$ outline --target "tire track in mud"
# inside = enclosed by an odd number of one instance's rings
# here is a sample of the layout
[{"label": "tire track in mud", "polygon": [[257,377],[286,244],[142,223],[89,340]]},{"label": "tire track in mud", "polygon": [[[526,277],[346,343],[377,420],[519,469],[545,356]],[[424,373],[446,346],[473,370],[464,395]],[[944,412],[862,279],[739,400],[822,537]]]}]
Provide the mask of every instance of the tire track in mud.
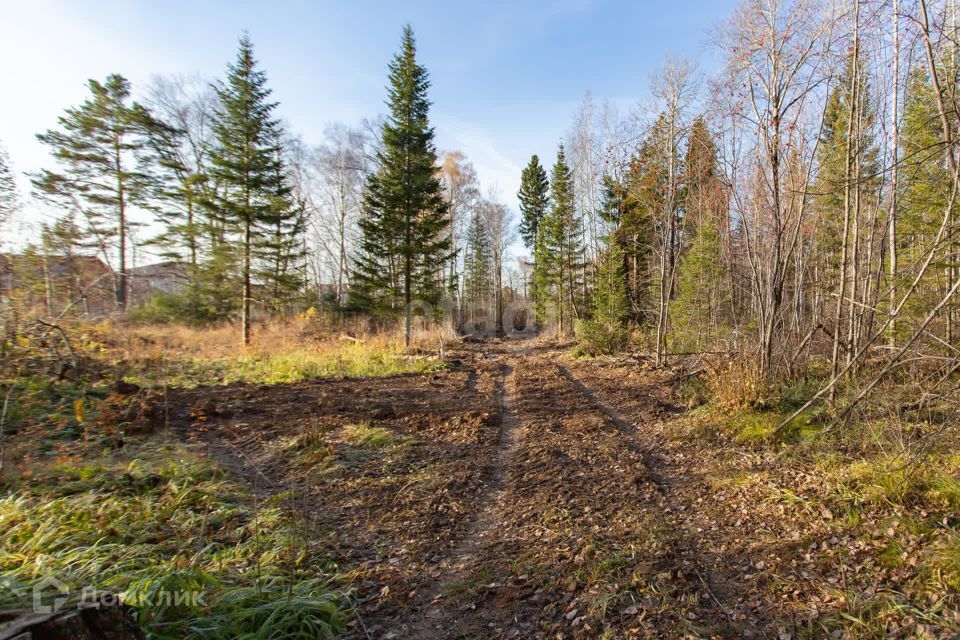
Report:
[{"label": "tire track in mud", "polygon": [[638,432],[636,424],[630,421],[613,407],[605,403],[571,371],[567,367],[557,362],[553,362],[557,369],[580,393],[583,397],[602,413],[619,429],[626,435],[631,437],[630,443],[642,455],[647,474],[659,491],[663,493],[669,490],[670,483],[658,470],[664,466],[663,461],[654,453],[650,447],[641,445],[632,436],[636,436]]},{"label": "tire track in mud", "polygon": [[494,386],[494,395],[500,418],[500,428],[497,453],[488,471],[487,490],[476,510],[471,524],[458,545],[439,563],[443,574],[420,598],[431,598],[412,605],[411,610],[419,614],[419,618],[405,626],[399,636],[413,640],[428,640],[448,638],[454,621],[449,619],[452,613],[443,601],[447,593],[470,579],[475,563],[481,559],[487,546],[494,541],[496,530],[502,523],[499,514],[503,512],[509,468],[518,443],[517,431],[519,423],[514,407],[515,390],[514,381],[514,364],[505,360],[500,367],[500,374]]},{"label": "tire track in mud", "polygon": [[[731,575],[722,568],[724,564],[719,556],[704,549],[700,537],[686,532],[679,514],[695,512],[696,506],[685,493],[691,481],[686,469],[677,467],[654,453],[652,448],[656,445],[628,418],[612,405],[606,402],[578,376],[563,364],[556,362],[556,368],[591,403],[606,415],[623,431],[629,443],[641,452],[646,463],[649,459],[648,470],[662,497],[660,516],[672,525],[676,532],[683,532],[677,539],[675,545],[661,560],[662,567],[675,571],[680,567],[685,568],[677,573],[688,585],[688,591],[694,593],[700,592],[699,585],[716,607],[716,621],[725,620],[728,625],[734,623],[731,615],[736,589],[731,587]],[[652,466],[657,467],[660,471],[655,473]],[[725,630],[731,633],[732,627]],[[743,630],[738,628],[737,635]]]},{"label": "tire track in mud", "polygon": [[[501,416],[500,446],[490,472],[490,485],[467,533],[440,564],[444,573],[411,603],[406,623],[394,629],[394,638],[433,640],[474,637],[521,638],[567,637],[578,610],[571,604],[561,612],[544,603],[566,601],[570,590],[548,580],[528,589],[545,594],[538,602],[511,599],[511,572],[503,565],[524,557],[542,566],[547,574],[558,572],[568,580],[570,567],[550,557],[552,544],[566,545],[571,539],[605,538],[596,524],[616,517],[613,512],[590,511],[597,506],[592,493],[600,485],[620,488],[624,481],[635,482],[638,495],[644,495],[644,479],[653,497],[664,493],[647,457],[653,457],[637,443],[636,427],[611,407],[603,403],[556,359],[557,352],[543,353],[523,347],[516,349],[484,349],[481,358],[504,358],[495,392]],[[544,546],[544,541],[529,537],[531,531],[544,528],[528,518],[558,507],[562,510],[572,507],[576,513],[569,537]],[[657,499],[639,499],[640,509],[648,512]],[[633,454],[616,454],[619,445]],[[558,504],[558,493],[568,493]],[[510,466],[520,466],[510,474]]]}]

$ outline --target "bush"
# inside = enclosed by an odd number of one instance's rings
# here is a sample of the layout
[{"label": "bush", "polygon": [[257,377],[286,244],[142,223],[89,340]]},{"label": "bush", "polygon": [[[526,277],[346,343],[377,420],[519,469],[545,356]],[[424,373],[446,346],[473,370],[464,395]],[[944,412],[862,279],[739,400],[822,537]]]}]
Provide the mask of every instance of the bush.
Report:
[{"label": "bush", "polygon": [[769,386],[761,374],[757,363],[743,358],[730,360],[721,364],[709,367],[706,372],[706,381],[717,406],[728,412],[734,412],[744,409],[763,409],[769,404]]},{"label": "bush", "polygon": [[579,341],[578,345],[575,351],[576,355],[592,356],[613,354],[625,350],[629,344],[630,333],[626,327],[619,325],[609,325],[593,320],[580,320],[575,323],[575,334]]},{"label": "bush", "polygon": [[196,311],[187,296],[168,293],[157,293],[150,297],[142,306],[134,308],[129,311],[129,318],[135,322],[167,324],[187,320],[197,320]]}]

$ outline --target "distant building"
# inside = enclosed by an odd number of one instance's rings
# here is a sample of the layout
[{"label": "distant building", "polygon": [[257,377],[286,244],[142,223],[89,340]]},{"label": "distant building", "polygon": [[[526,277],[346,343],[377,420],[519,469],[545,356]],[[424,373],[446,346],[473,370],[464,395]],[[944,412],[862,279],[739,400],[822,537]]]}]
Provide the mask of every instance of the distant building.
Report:
[{"label": "distant building", "polygon": [[49,314],[58,313],[69,310],[88,315],[104,315],[115,311],[115,279],[109,266],[96,256],[74,255],[69,256],[61,255],[47,256],[32,252],[20,254],[0,254],[0,305],[7,306],[14,303],[26,310],[42,308]]},{"label": "distant building", "polygon": [[188,271],[189,267],[188,263],[173,261],[167,261],[154,264],[131,268],[127,270],[130,289],[130,301],[134,304],[141,304],[154,295],[161,293],[166,294],[179,294],[186,290],[189,283]]}]

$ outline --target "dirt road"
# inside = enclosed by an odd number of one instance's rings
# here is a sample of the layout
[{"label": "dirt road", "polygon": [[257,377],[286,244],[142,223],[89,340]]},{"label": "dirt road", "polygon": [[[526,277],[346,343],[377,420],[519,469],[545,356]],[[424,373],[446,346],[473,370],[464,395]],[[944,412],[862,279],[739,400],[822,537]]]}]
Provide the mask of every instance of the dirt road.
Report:
[{"label": "dirt road", "polygon": [[777,601],[760,599],[766,575],[753,567],[764,552],[727,519],[729,502],[706,474],[737,472],[688,445],[663,437],[662,427],[677,414],[669,381],[671,373],[620,363],[572,360],[557,348],[510,340],[462,345],[450,353],[448,369],[436,375],[314,382],[280,386],[238,386],[175,392],[176,433],[207,448],[229,472],[249,482],[262,497],[280,493],[305,520],[316,553],[328,554],[348,574],[355,588],[356,614],[350,625],[350,638],[414,638],[775,637],[783,632],[785,613]]}]

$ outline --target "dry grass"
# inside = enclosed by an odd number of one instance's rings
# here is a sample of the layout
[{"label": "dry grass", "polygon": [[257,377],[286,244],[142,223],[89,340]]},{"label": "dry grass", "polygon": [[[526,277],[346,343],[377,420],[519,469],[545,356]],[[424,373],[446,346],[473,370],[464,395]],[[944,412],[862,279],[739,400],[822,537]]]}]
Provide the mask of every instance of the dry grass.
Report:
[{"label": "dry grass", "polygon": [[237,327],[230,325],[195,327],[180,325],[133,325],[99,324],[88,329],[102,345],[105,356],[120,365],[129,380],[148,385],[193,386],[199,384],[223,384],[235,382],[262,383],[283,383],[315,378],[343,376],[373,376],[427,372],[439,368],[441,347],[453,339],[453,333],[441,328],[416,330],[411,347],[404,347],[401,332],[395,331],[373,333],[358,326],[332,326],[308,311],[290,320],[265,322],[257,326],[250,345],[240,343]]},{"label": "dry grass", "polygon": [[321,352],[328,352],[348,343],[368,344],[376,348],[414,353],[438,353],[441,343],[446,344],[456,339],[455,331],[445,326],[415,327],[412,333],[412,345],[404,350],[402,330],[398,328],[372,329],[363,320],[332,323],[310,309],[292,318],[271,320],[255,324],[249,345],[243,345],[238,326],[230,322],[197,327],[191,325],[119,323],[108,321],[84,327],[86,332],[103,342],[115,356],[130,360],[185,356],[209,359],[246,355],[274,355],[309,348]]},{"label": "dry grass", "polygon": [[735,412],[742,409],[763,407],[769,401],[770,389],[760,372],[759,367],[753,360],[738,357],[707,368],[706,381],[716,405],[727,412]]}]

